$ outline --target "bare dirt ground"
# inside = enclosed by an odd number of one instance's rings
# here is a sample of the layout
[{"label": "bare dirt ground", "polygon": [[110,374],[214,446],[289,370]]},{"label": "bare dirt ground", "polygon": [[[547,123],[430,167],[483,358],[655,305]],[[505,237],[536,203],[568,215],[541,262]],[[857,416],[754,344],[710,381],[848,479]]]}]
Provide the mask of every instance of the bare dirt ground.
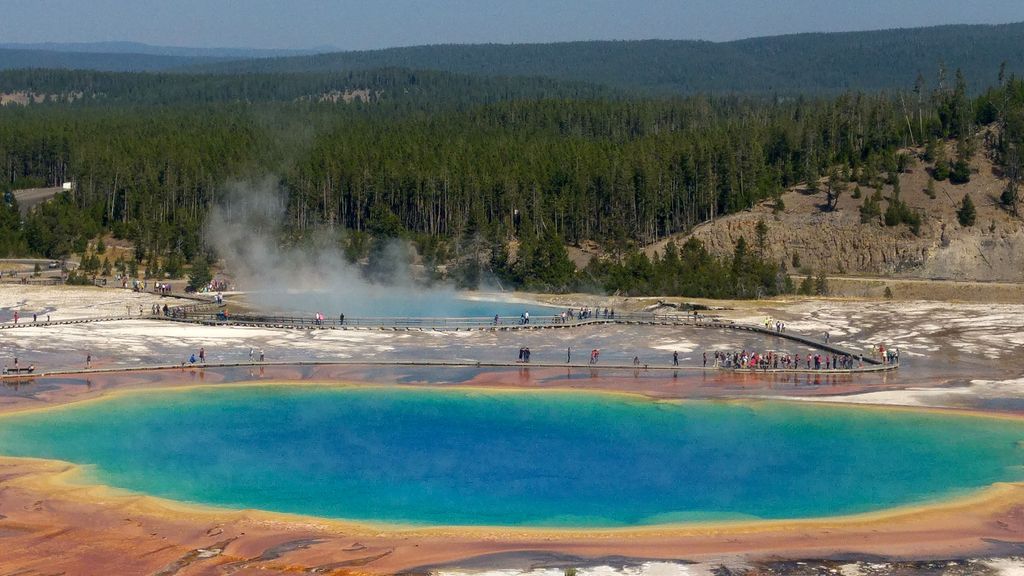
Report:
[{"label": "bare dirt ground", "polygon": [[53,321],[75,319],[126,316],[140,316],[139,307],[143,308],[143,315],[148,315],[153,304],[173,306],[192,303],[192,301],[144,292],[135,292],[125,289],[91,287],[47,286],[12,284],[1,284],[0,289],[0,322],[12,322],[14,311],[19,312],[21,322],[31,322],[33,312],[41,322],[48,314]]},{"label": "bare dirt ground", "polygon": [[[861,198],[853,198],[856,183],[848,183],[834,211],[825,211],[825,180],[821,182],[818,193],[809,191],[806,186],[795,187],[782,195],[786,210],[773,213],[771,200],[764,202],[747,211],[723,217],[696,227],[691,233],[670,238],[679,244],[691,236],[700,239],[714,254],[729,255],[741,235],[751,244],[756,238],[755,228],[761,220],[768,226],[766,257],[786,264],[790,272],[796,274],[826,271],[829,275],[956,280],[988,282],[1024,282],[1024,220],[1009,213],[997,202],[1005,183],[988,158],[979,152],[971,163],[973,173],[969,183],[957,186],[948,181],[934,182],[936,196],[933,200],[926,193],[932,165],[920,160],[900,177],[900,197],[912,210],[924,216],[919,236],[913,234],[906,224],[887,228],[881,218],[861,224],[859,208],[875,190],[861,185]],[[971,197],[977,209],[976,224],[970,227],[960,226],[955,212],[966,194]],[[883,214],[894,191],[891,185],[881,187],[883,199],[880,205]],[[662,252],[669,238],[646,247],[647,253]]]},{"label": "bare dirt ground", "polygon": [[[976,303],[1024,303],[1024,283],[910,279],[897,277],[883,278],[840,276],[828,277],[830,295],[837,297],[883,300],[903,300],[908,301],[921,300]],[[887,287],[891,296],[886,295]]]},{"label": "bare dirt ground", "polygon": [[13,191],[13,194],[18,203],[19,209],[23,217],[34,207],[47,201],[55,196],[62,191],[62,187],[56,187],[23,189]]}]

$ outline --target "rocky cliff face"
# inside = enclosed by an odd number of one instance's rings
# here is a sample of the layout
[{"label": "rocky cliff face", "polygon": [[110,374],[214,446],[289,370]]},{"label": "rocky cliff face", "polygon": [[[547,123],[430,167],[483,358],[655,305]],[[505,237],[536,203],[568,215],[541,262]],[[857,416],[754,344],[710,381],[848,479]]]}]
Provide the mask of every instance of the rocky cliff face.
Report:
[{"label": "rocky cliff face", "polygon": [[[861,224],[859,207],[875,190],[861,186],[861,199],[851,197],[855,184],[850,184],[833,211],[824,211],[825,192],[812,193],[802,188],[791,190],[782,196],[787,210],[774,215],[770,203],[698,226],[690,235],[702,241],[715,254],[731,254],[736,241],[742,236],[756,251],[756,227],[760,220],[767,226],[765,257],[784,262],[790,272],[807,273],[822,270],[831,275],[840,274],[989,281],[1024,281],[1024,220],[1011,215],[997,203],[1005,183],[994,173],[991,163],[979,156],[974,161],[971,182],[963,185],[934,182],[936,198],[932,199],[925,192],[929,178],[927,166],[920,164],[900,176],[901,199],[923,218],[919,233],[915,235],[906,224],[887,228],[881,217]],[[976,225],[969,227],[960,226],[955,212],[965,195],[970,195],[977,209]],[[881,191],[884,198],[892,196],[892,186],[885,186]],[[884,200],[879,204],[883,214],[889,202]],[[663,242],[648,249],[661,251]],[[685,241],[685,236],[674,241]]]}]

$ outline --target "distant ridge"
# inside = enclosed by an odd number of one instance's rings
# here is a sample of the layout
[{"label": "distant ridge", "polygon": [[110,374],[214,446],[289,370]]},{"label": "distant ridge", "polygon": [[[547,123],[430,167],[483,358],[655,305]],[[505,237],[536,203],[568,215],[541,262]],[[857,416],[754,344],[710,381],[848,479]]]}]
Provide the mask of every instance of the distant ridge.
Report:
[{"label": "distant ridge", "polygon": [[1024,23],[996,25],[959,25],[860,32],[811,33],[718,42],[676,40],[594,41],[541,44],[516,44],[434,45],[351,52],[311,53],[284,56],[273,50],[159,47],[126,42],[36,45],[33,49],[0,47],[0,69],[45,68],[143,72],[166,71],[212,74],[294,73],[332,73],[386,69],[437,71],[480,77],[532,77],[599,85],[640,95],[715,94],[765,94],[781,96],[833,94],[845,91],[875,91],[911,88],[919,74],[933,87],[944,65],[949,79],[957,68],[964,71],[970,89],[976,92],[994,82],[1000,66],[1005,61],[1008,74],[1024,75]]},{"label": "distant ridge", "polygon": [[109,72],[153,72],[180,68],[205,63],[217,62],[212,58],[201,58],[150,54],[63,52],[51,50],[42,50],[6,49],[0,48],[0,70],[7,70],[33,68],[82,70],[91,70]]},{"label": "distant ridge", "polygon": [[90,70],[109,72],[158,72],[219,63],[253,59],[316,54],[317,50],[292,50],[225,48],[197,48],[154,46],[131,42],[103,42],[99,43],[50,43],[28,44],[0,43],[0,70],[31,68]]},{"label": "distant ridge", "polygon": [[853,89],[870,91],[911,87],[919,72],[932,81],[943,62],[950,73],[959,67],[966,72],[972,90],[992,83],[1002,62],[1007,62],[1009,73],[1024,74],[1024,23],[999,25],[959,25],[861,32],[813,33],[757,38],[726,42],[667,40],[574,42],[547,44],[519,44],[437,45],[207,64],[200,67],[207,72],[317,72],[395,67],[498,76],[538,76],[594,83],[651,94],[687,94],[703,92],[772,93],[831,93]]},{"label": "distant ridge", "polygon": [[242,59],[251,58],[266,58],[307,55],[328,52],[338,52],[337,48],[289,49],[271,49],[216,47],[211,48],[197,47],[184,47],[152,45],[138,42],[114,41],[112,42],[54,42],[32,43],[0,43],[0,49],[75,53],[88,54],[123,54],[169,56],[192,58]]}]

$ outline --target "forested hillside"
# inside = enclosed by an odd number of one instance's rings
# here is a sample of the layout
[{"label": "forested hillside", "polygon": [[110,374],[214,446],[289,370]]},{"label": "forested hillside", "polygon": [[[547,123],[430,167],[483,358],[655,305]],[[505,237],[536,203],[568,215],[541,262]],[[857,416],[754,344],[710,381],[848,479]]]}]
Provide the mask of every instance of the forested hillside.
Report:
[{"label": "forested hillside", "polygon": [[[22,223],[12,202],[0,207],[0,252],[55,257],[84,252],[103,233],[130,241],[149,271],[180,270],[182,261],[204,260],[209,251],[203,240],[206,215],[228,187],[270,186],[285,196],[285,242],[301,243],[329,236],[354,261],[374,263],[379,242],[399,237],[416,246],[428,269],[447,264],[450,276],[470,286],[485,272],[527,287],[557,289],[586,286],[614,291],[746,296],[788,290],[782,263],[758,257],[751,245],[739,246],[728,261],[713,257],[699,244],[673,248],[671,259],[647,262],[637,249],[718,216],[744,210],[768,198],[781,209],[780,195],[787,187],[828,175],[828,183],[890,179],[909,165],[906,146],[951,142],[934,162],[952,182],[971,177],[966,159],[983,149],[1012,183],[1019,175],[1019,149],[1024,141],[1024,82],[1002,75],[999,86],[972,99],[966,78],[958,73],[932,89],[893,95],[858,93],[799,99],[712,97],[608,99],[581,87],[546,80],[517,84],[510,80],[483,81],[463,76],[387,71],[341,76],[354,84],[316,84],[326,77],[259,75],[223,78],[214,76],[108,75],[78,72],[35,71],[3,74],[4,90],[33,89],[65,94],[91,87],[93,98],[0,108],[0,186],[8,189],[76,182],[75,190],[35,209]],[[369,77],[387,79],[370,101],[315,98],[322,89],[363,86]],[[578,274],[566,254],[566,245],[598,245],[605,256]],[[893,221],[912,225],[915,217],[896,200]],[[557,97],[544,97],[548,85]]]},{"label": "forested hillside", "polygon": [[512,45],[440,45],[232,62],[204,65],[203,71],[230,72],[319,72],[394,67],[451,71],[466,74],[500,76],[540,76],[600,84],[649,95],[710,93],[749,93],[792,95],[835,94],[848,90],[874,91],[912,88],[919,73],[933,80],[941,67],[974,71],[968,88],[977,93],[994,80],[994,71],[1005,61],[1010,73],[1024,73],[1024,23],[993,26],[973,25],[843,33],[800,34],[717,43],[698,41],[607,41]]},{"label": "forested hillside", "polygon": [[0,49],[0,70],[20,68],[53,68],[110,71],[164,71],[243,74],[290,73],[333,73],[392,68],[440,71],[486,77],[543,77],[605,86],[646,96],[706,93],[729,93],[786,95],[837,94],[849,90],[877,91],[912,88],[919,74],[934,80],[940,68],[979,71],[970,75],[968,89],[977,94],[995,79],[979,72],[995,70],[1006,61],[1009,73],[1024,74],[1024,23],[1002,25],[969,25],[859,32],[786,35],[719,43],[681,40],[603,41],[509,45],[440,45],[279,57],[261,57],[270,51],[194,50],[113,44],[103,53],[104,45],[60,47]]}]

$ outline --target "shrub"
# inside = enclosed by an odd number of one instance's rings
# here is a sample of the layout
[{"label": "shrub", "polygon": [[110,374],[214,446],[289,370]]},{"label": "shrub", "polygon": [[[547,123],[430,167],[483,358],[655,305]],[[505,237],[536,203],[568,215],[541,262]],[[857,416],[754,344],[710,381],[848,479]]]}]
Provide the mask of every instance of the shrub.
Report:
[{"label": "shrub", "polygon": [[777,214],[785,211],[785,204],[783,199],[781,195],[775,198],[773,204],[773,213]]},{"label": "shrub", "polygon": [[973,202],[969,195],[965,194],[960,207],[957,212],[958,221],[962,226],[967,227],[974,226],[976,219],[976,210]]},{"label": "shrub", "polygon": [[919,235],[921,223],[921,216],[911,210],[908,205],[897,198],[891,198],[885,212],[884,219],[886,226],[896,226],[902,224],[907,224],[915,235]]},{"label": "shrub", "polygon": [[868,223],[873,221],[881,215],[881,211],[879,202],[880,198],[880,194],[876,193],[866,199],[860,208],[860,219],[861,223]]},{"label": "shrub", "polygon": [[956,184],[964,184],[970,181],[970,168],[966,160],[960,159],[955,163],[948,176],[951,183]]},{"label": "shrub", "polygon": [[76,270],[69,273],[65,281],[66,284],[71,285],[93,285],[93,281],[85,274],[81,274]]}]

